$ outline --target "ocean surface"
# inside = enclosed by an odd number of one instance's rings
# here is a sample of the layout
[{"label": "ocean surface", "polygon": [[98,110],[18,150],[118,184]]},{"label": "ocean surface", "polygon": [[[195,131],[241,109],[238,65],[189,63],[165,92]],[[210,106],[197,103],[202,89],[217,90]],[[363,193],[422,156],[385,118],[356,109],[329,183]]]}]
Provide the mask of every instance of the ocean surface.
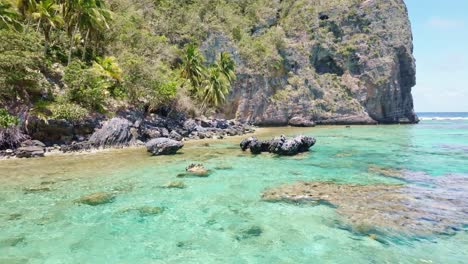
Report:
[{"label": "ocean surface", "polygon": [[[279,157],[268,154],[254,156],[239,149],[240,136],[223,140],[188,142],[179,155],[164,157],[150,157],[144,149],[128,149],[81,155],[53,156],[40,159],[0,161],[0,263],[234,263],[468,263],[468,216],[466,195],[468,171],[468,114],[423,113],[421,123],[416,125],[362,126],[333,126],[310,128],[281,128],[259,129],[258,136],[263,139],[282,134],[291,135],[302,134],[315,136],[318,142],[311,152],[293,157]],[[353,203],[367,198],[370,204],[379,197],[354,196],[353,200],[343,202],[361,216],[344,215],[338,206],[325,203],[308,204],[262,201],[262,194],[265,190],[298,181],[323,182],[361,186],[378,185],[397,185],[403,188],[398,195],[418,200],[416,193],[434,194],[425,206],[434,215],[421,217],[414,225],[373,221],[371,210],[368,219],[362,218],[369,209],[364,205],[353,209]],[[190,163],[202,163],[212,172],[207,178],[177,178]],[[94,206],[77,203],[80,197],[99,192],[109,193],[116,197],[111,203]],[[420,208],[406,208],[410,203],[394,207],[388,215],[401,215],[404,211],[418,213]],[[169,182],[181,181],[187,186],[183,189],[164,188]],[[359,221],[376,224],[364,229]],[[451,196],[439,203],[440,194]],[[429,227],[442,224],[444,230]],[[389,198],[389,203],[401,203]],[[455,207],[447,206],[447,202],[453,203]],[[416,184],[411,183],[414,176]]]}]

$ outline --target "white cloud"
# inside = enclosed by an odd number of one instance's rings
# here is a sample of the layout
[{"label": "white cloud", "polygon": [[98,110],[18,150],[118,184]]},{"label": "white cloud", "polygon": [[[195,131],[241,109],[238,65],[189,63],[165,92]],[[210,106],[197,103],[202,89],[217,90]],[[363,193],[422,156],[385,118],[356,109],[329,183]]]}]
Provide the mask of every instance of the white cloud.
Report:
[{"label": "white cloud", "polygon": [[465,22],[462,20],[450,19],[438,17],[432,17],[427,23],[431,28],[440,29],[457,29],[462,28],[465,26]]}]

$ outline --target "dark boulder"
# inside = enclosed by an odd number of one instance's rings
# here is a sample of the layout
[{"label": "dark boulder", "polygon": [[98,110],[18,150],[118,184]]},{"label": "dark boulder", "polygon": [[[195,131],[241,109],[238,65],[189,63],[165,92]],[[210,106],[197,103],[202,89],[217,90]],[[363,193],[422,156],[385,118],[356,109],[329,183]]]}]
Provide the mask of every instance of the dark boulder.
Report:
[{"label": "dark boulder", "polygon": [[216,128],[223,129],[228,129],[229,127],[229,123],[228,121],[223,119],[218,119],[220,120],[216,120]]},{"label": "dark boulder", "polygon": [[88,141],[96,147],[109,147],[126,146],[130,145],[136,141],[136,136],[132,128],[132,122],[122,118],[116,117],[104,123],[103,127],[95,132]]},{"label": "dark boulder", "polygon": [[245,151],[250,148],[250,145],[255,142],[259,140],[255,137],[250,137],[241,141],[240,146],[243,152],[244,151]]},{"label": "dark boulder", "polygon": [[260,141],[256,140],[256,141],[251,142],[249,146],[250,150],[252,154],[261,154],[263,149],[262,147],[263,143],[264,142]]},{"label": "dark boulder", "polygon": [[171,131],[170,135],[169,133],[169,138],[177,141],[182,141],[183,139],[183,138],[180,134],[175,131]]},{"label": "dark boulder", "polygon": [[243,140],[240,144],[241,149],[244,151],[250,148],[251,154],[259,154],[263,152],[268,152],[273,153],[279,155],[284,155],[289,156],[308,151],[316,142],[315,138],[306,136],[297,136],[291,139],[287,139],[284,135],[273,139],[269,141],[261,141],[253,137],[248,138]]},{"label": "dark boulder", "polygon": [[277,153],[281,151],[281,148],[285,141],[286,141],[286,137],[283,135],[279,136],[281,137],[276,137],[270,141],[269,149],[268,147],[269,152],[273,153]]},{"label": "dark boulder", "polygon": [[198,126],[197,122],[195,120],[191,119],[188,119],[190,120],[185,121],[183,125],[183,129],[189,132],[190,133],[194,131],[196,131],[196,130]]},{"label": "dark boulder", "polygon": [[158,138],[150,141],[146,143],[147,150],[151,153],[156,156],[159,155],[172,155],[174,154],[184,146],[183,142],[181,142],[174,140],[166,138]]}]

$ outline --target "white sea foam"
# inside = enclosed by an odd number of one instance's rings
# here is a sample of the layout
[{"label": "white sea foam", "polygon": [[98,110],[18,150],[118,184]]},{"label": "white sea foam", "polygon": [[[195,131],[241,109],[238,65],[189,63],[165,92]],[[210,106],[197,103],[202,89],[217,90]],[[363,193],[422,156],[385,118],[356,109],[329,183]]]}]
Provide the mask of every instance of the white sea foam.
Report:
[{"label": "white sea foam", "polygon": [[468,120],[468,117],[420,117],[419,119],[424,121],[431,120]]}]

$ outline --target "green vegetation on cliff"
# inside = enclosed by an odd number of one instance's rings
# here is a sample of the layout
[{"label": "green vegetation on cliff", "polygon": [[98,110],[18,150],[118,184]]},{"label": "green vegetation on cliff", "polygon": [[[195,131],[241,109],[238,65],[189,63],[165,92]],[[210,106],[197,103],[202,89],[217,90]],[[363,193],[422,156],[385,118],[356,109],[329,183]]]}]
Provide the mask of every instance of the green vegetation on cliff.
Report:
[{"label": "green vegetation on cliff", "polygon": [[314,120],[353,120],[366,123],[375,120],[393,122],[403,118],[413,119],[411,91],[414,81],[414,62],[412,56],[411,33],[403,1],[331,0],[327,1],[309,0],[107,0],[0,0],[0,106],[7,108],[11,114],[29,113],[45,118],[79,119],[94,111],[111,114],[119,109],[134,107],[150,111],[168,109],[193,115],[218,113],[256,123],[286,124],[293,116],[302,116]]}]

